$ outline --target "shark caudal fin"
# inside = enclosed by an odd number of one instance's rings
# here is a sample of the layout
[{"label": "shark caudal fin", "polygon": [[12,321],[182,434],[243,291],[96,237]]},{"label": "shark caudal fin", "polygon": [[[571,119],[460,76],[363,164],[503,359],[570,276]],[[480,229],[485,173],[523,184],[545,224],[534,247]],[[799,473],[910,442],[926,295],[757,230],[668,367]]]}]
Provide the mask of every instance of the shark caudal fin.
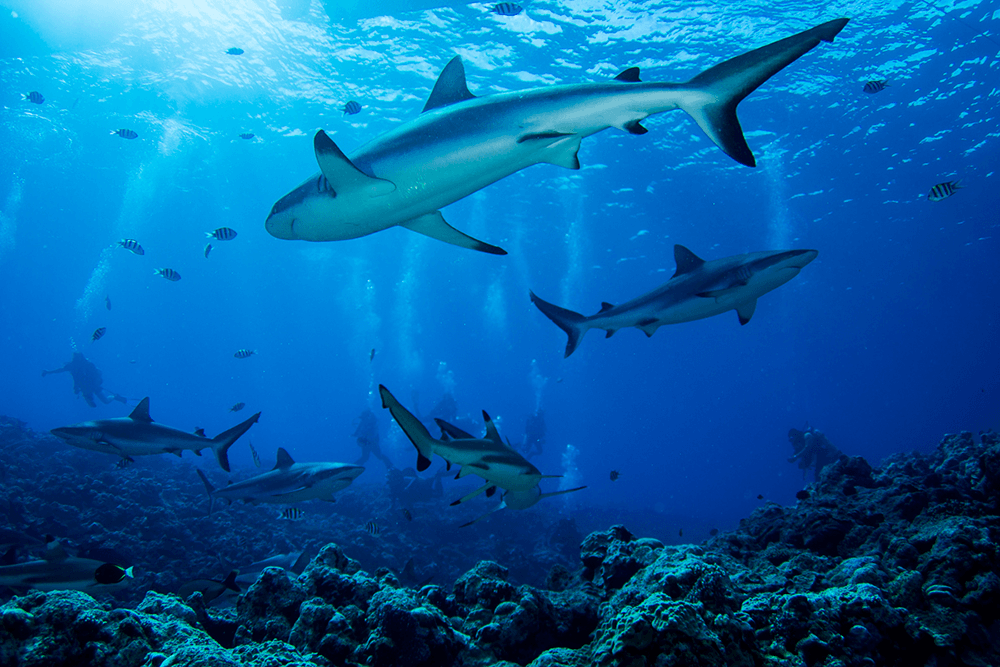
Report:
[{"label": "shark caudal fin", "polygon": [[385,386],[379,384],[379,390],[382,401],[383,408],[388,408],[394,419],[418,451],[417,470],[422,472],[430,466],[434,440],[427,429],[417,418],[398,402]]},{"label": "shark caudal fin", "polygon": [[568,337],[564,358],[570,356],[575,350],[589,327],[582,326],[588,318],[571,310],[565,309],[545,301],[536,296],[533,292],[529,292],[531,300],[540,311],[564,331]]},{"label": "shark caudal fin", "polygon": [[213,492],[214,494],[215,488],[211,484],[204,473],[200,469],[196,469],[196,471],[204,485],[210,501],[208,515],[210,516],[212,512],[214,503]]},{"label": "shark caudal fin", "polygon": [[228,457],[228,450],[253,424],[257,422],[261,413],[258,412],[243,422],[222,433],[211,439],[211,447],[216,456],[219,463],[224,471],[230,472],[230,467]]},{"label": "shark caudal fin", "polygon": [[746,141],[736,113],[736,106],[747,96],[772,76],[823,41],[831,42],[850,20],[842,18],[825,23],[723,62],[703,72],[682,86],[693,93],[680,99],[679,106],[690,115],[713,141],[729,156],[744,165],[755,167],[755,159]]}]

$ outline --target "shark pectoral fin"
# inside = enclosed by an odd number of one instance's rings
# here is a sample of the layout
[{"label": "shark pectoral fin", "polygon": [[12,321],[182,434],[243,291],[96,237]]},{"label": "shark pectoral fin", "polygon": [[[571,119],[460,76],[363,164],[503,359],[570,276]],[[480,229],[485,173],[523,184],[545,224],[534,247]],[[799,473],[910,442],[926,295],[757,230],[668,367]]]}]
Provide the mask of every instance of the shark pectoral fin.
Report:
[{"label": "shark pectoral fin", "polygon": [[499,511],[507,507],[506,503],[502,500],[501,504],[484,514],[471,521],[461,525],[458,527],[462,528],[470,526],[485,518],[494,512]]},{"label": "shark pectoral fin", "polygon": [[334,193],[338,195],[345,192],[360,192],[372,197],[378,197],[393,192],[396,188],[395,184],[390,181],[370,176],[358,169],[323,130],[319,130],[314,138],[314,148],[317,161],[323,175],[327,180]]},{"label": "shark pectoral fin", "polygon": [[612,337],[617,331],[617,329],[607,329],[606,332],[606,339]]},{"label": "shark pectoral fin", "polygon": [[635,326],[649,337],[652,336],[660,325],[658,320],[654,318],[650,318],[639,321]]},{"label": "shark pectoral fin", "polygon": [[736,308],[739,319],[741,325],[744,325],[748,323],[752,317],[755,311],[757,303],[756,299],[745,303]]},{"label": "shark pectoral fin", "polygon": [[696,296],[704,298],[710,298],[717,299],[732,295],[739,287],[734,288],[726,288],[717,290],[713,290],[697,293]]},{"label": "shark pectoral fin", "polygon": [[435,211],[401,223],[401,226],[429,237],[457,246],[491,254],[506,255],[506,251],[501,248],[485,243],[465,234],[450,226],[444,219],[440,211]]},{"label": "shark pectoral fin", "polygon": [[573,170],[579,170],[581,166],[578,155],[582,140],[580,136],[574,134],[558,140],[545,148],[540,157],[540,161]]},{"label": "shark pectoral fin", "polygon": [[196,449],[198,450],[193,450],[194,454],[199,457],[202,456],[202,450],[200,449]]},{"label": "shark pectoral fin", "polygon": [[471,99],[475,99],[475,95],[470,92],[467,86],[464,65],[460,56],[455,56],[448,63],[442,71],[421,113]]},{"label": "shark pectoral fin", "polygon": [[648,129],[641,125],[639,120],[633,120],[626,123],[622,126],[622,129],[633,135],[642,135],[647,133]]},{"label": "shark pectoral fin", "polygon": [[167,452],[175,455],[179,457],[180,458],[182,458],[183,449],[168,449]]},{"label": "shark pectoral fin", "polygon": [[479,494],[484,492],[488,490],[493,485],[490,483],[488,483],[478,488],[472,492],[455,501],[451,502],[451,506],[453,506],[466,502]]}]

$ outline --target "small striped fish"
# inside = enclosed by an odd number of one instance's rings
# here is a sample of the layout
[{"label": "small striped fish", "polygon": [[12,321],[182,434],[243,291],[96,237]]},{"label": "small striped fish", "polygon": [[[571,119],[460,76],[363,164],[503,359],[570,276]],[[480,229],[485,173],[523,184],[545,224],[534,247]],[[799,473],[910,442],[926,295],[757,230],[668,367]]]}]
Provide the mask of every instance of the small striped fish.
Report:
[{"label": "small striped fish", "polygon": [[378,536],[380,529],[376,521],[374,519],[369,521],[364,525],[364,530],[373,536]]},{"label": "small striped fish", "polygon": [[239,138],[246,140],[250,140],[254,138],[256,136],[252,133],[240,133],[242,134],[238,134]]},{"label": "small striped fish", "polygon": [[294,507],[292,508],[288,508],[282,511],[277,518],[282,519],[294,521],[302,519],[306,513],[302,510]]},{"label": "small striped fish", "polygon": [[258,454],[255,448],[253,447],[252,442],[248,440],[248,442],[252,457],[255,467],[260,467],[260,459]]},{"label": "small striped fish", "polygon": [[121,458],[115,465],[114,467],[119,470],[124,469],[128,467],[134,463],[134,459],[130,457],[126,456]]},{"label": "small striped fish", "polygon": [[610,473],[610,480],[613,482],[618,480],[620,476],[620,472],[616,470],[612,470]]},{"label": "small striped fish", "polygon": [[351,100],[346,103],[342,109],[345,115],[354,115],[359,113],[362,109],[361,105],[356,101]]},{"label": "small striped fish", "polygon": [[124,139],[129,139],[129,140],[137,138],[138,134],[132,130],[125,128],[112,131],[111,132],[112,135],[116,135]]},{"label": "small striped fish", "polygon": [[207,260],[212,249],[212,244],[208,243],[205,248],[204,251],[204,256]]},{"label": "small striped fish", "polygon": [[407,521],[412,521],[413,519],[411,512],[407,509],[405,507],[402,511],[404,516]]},{"label": "small striped fish", "polygon": [[45,99],[43,95],[36,91],[32,91],[24,95],[24,99],[32,103],[36,104],[40,104],[44,103]]},{"label": "small striped fish", "polygon": [[92,335],[92,341],[96,341],[103,337],[106,331],[106,327],[100,327],[95,330]]},{"label": "small striped fish", "polygon": [[945,199],[955,194],[957,190],[963,187],[960,180],[940,183],[932,187],[928,195],[928,199],[935,202]]},{"label": "small striped fish", "polygon": [[138,242],[134,239],[123,239],[118,242],[118,246],[126,249],[137,255],[144,255],[144,250]]},{"label": "small striped fish", "polygon": [[240,48],[236,47],[231,47],[224,53],[231,55],[240,55],[244,54],[244,50]]},{"label": "small striped fish", "polygon": [[111,304],[110,297],[108,296],[106,296],[106,309],[110,311],[112,307]]},{"label": "small striped fish", "polygon": [[174,270],[169,268],[162,268],[154,271],[154,274],[161,276],[170,281],[175,282],[180,280],[181,278],[180,274]]},{"label": "small striped fish", "polygon": [[206,232],[206,237],[221,241],[228,241],[237,237],[237,231],[227,227],[222,227],[210,232]]},{"label": "small striped fish", "polygon": [[883,90],[889,86],[888,80],[883,79],[879,80],[871,80],[865,83],[863,87],[863,92],[869,94],[875,94]]},{"label": "small striped fish", "polygon": [[523,7],[517,4],[508,2],[502,2],[493,6],[491,10],[492,12],[501,16],[515,16],[519,14],[523,11]]},{"label": "small striped fish", "polygon": [[245,402],[237,402],[231,407],[229,411],[232,412],[238,412],[242,410],[245,406]]},{"label": "small striped fish", "polygon": [[245,359],[257,353],[256,350],[243,348],[238,350],[234,353],[234,357],[238,359]]}]

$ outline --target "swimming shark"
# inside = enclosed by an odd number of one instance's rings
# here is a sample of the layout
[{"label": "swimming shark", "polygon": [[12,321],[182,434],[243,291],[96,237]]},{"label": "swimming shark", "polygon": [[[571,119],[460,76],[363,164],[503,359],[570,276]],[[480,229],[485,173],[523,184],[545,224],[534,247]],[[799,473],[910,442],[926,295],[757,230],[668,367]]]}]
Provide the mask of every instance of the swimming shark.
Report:
[{"label": "swimming shark", "polygon": [[591,328],[604,329],[608,338],[621,328],[637,327],[650,338],[660,326],[702,319],[736,309],[741,326],[747,324],[753,315],[759,297],[791,280],[819,254],[816,250],[784,250],[747,253],[710,261],[703,260],[682,245],[674,245],[676,271],[669,281],[652,291],[618,306],[605,302],[598,313],[589,317],[547,302],[529,291],[532,302],[568,335],[564,357],[570,356],[578,346],[584,334]]},{"label": "swimming shark", "polygon": [[259,418],[260,412],[213,438],[207,438],[201,428],[192,433],[155,423],[149,415],[149,398],[145,397],[128,417],[88,421],[75,425],[52,429],[51,433],[76,447],[123,457],[171,453],[181,456],[184,450],[193,450],[199,457],[202,449],[211,448],[223,470],[229,472],[228,450]]},{"label": "swimming shark", "polygon": [[823,41],[830,43],[849,21],[838,18],[715,65],[685,83],[641,82],[638,67],[627,69],[610,81],[549,86],[479,97],[469,91],[461,57],[452,58],[439,76],[420,116],[374,139],[347,156],[322,129],[314,137],[314,153],[321,170],[275,203],[264,225],[271,235],[286,240],[329,241],[359,238],[397,225],[453,245],[493,254],[506,254],[505,250],[466,235],[446,223],[439,209],[531,165],[546,163],[579,170],[578,152],[583,138],[614,126],[637,136],[648,132],[641,122],[648,116],[679,108],[687,112],[718,147],[742,165],[756,166],[735,111],[738,103],[775,74]]},{"label": "swimming shark", "polygon": [[201,470],[197,470],[210,498],[210,514],[215,498],[221,498],[229,501],[240,500],[253,504],[261,503],[286,504],[314,500],[334,501],[333,493],[348,487],[365,469],[361,466],[330,462],[296,463],[284,448],[277,448],[277,464],[272,470],[216,490]]},{"label": "swimming shark", "polygon": [[[133,567],[126,568],[100,560],[70,556],[57,541],[53,540],[48,543],[43,559],[33,560],[15,564],[0,566],[0,586],[6,586],[18,590],[32,589],[45,590],[78,590],[94,594],[101,592],[110,592],[127,584],[127,579],[133,578]],[[113,577],[109,579],[105,572],[110,567]]]}]

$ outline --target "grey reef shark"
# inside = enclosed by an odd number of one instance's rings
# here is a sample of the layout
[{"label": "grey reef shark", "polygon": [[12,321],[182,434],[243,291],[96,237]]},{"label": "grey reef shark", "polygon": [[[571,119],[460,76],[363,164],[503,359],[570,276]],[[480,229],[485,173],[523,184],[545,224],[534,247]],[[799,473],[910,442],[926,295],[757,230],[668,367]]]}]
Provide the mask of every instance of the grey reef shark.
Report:
[{"label": "grey reef shark", "polygon": [[260,411],[243,422],[212,438],[207,438],[201,428],[191,433],[156,423],[151,419],[149,411],[149,398],[145,397],[128,417],[88,421],[75,425],[51,429],[52,434],[65,440],[68,444],[85,449],[119,456],[125,459],[135,456],[171,453],[181,457],[183,450],[191,450],[200,456],[203,449],[211,448],[222,469],[229,473],[228,449],[259,419]]},{"label": "grey reef shark", "polygon": [[46,591],[57,590],[78,590],[94,595],[115,590],[127,584],[127,580],[133,577],[133,567],[125,568],[105,561],[69,555],[57,541],[53,540],[46,545],[46,550],[43,558],[0,567],[0,586],[6,586],[19,591],[34,589]]},{"label": "grey reef shark", "polygon": [[719,148],[742,165],[756,166],[735,111],[739,102],[775,74],[823,41],[831,42],[849,21],[844,18],[830,21],[713,66],[685,83],[641,82],[638,67],[628,68],[609,81],[549,86],[479,97],[469,91],[461,57],[455,56],[442,71],[419,117],[371,140],[347,156],[322,129],[314,137],[314,152],[321,171],[276,202],[264,226],[271,235],[285,240],[332,241],[359,238],[397,225],[453,245],[494,254],[506,254],[505,250],[473,238],[448,225],[440,209],[526,167],[542,162],[579,170],[578,152],[583,138],[612,127],[640,136],[648,131],[640,122],[649,116],[679,108],[687,112]]},{"label": "grey reef shark", "polygon": [[[417,471],[425,471],[430,465],[434,453],[445,459],[449,471],[454,464],[460,466],[456,479],[472,474],[482,477],[487,483],[451,504],[456,505],[467,501],[484,492],[490,498],[498,487],[504,489],[501,504],[489,513],[508,507],[512,509],[526,509],[546,497],[568,493],[586,488],[585,486],[548,493],[542,493],[539,483],[542,479],[560,477],[543,474],[517,451],[502,441],[496,427],[487,413],[482,412],[487,432],[484,438],[478,438],[441,419],[434,419],[442,431],[441,439],[434,438],[420,420],[399,403],[387,388],[380,384],[379,389],[384,408],[388,408],[394,419],[417,450]],[[470,525],[483,517],[463,525]]]},{"label": "grey reef shark", "polygon": [[197,471],[210,498],[209,514],[215,499],[220,498],[230,501],[239,500],[251,503],[287,504],[312,500],[334,501],[334,493],[347,487],[366,469],[362,466],[331,462],[296,463],[284,448],[278,448],[277,453],[277,463],[272,470],[216,490],[201,470]]},{"label": "grey reef shark", "polygon": [[785,250],[748,253],[710,261],[703,260],[682,245],[674,245],[676,271],[669,281],[652,291],[618,306],[604,302],[599,312],[591,316],[586,316],[550,303],[530,292],[530,298],[539,310],[563,330],[568,336],[564,357],[572,355],[587,331],[594,328],[606,330],[608,339],[621,328],[636,327],[651,337],[660,326],[702,319],[736,309],[741,326],[747,324],[754,314],[759,297],[791,280],[819,254],[816,250]]}]

